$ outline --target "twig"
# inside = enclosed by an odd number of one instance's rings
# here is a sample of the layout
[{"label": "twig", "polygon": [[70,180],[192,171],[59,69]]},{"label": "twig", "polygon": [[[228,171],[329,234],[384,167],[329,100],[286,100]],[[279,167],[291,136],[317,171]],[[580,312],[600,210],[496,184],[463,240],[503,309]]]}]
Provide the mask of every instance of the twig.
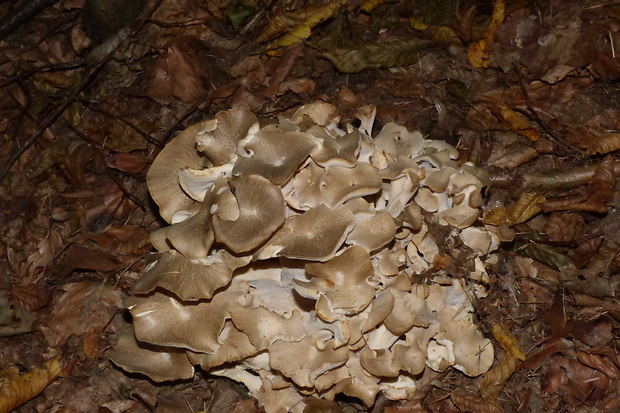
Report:
[{"label": "twig", "polygon": [[150,135],[139,128],[131,122],[117,115],[95,106],[90,102],[86,100],[81,100],[79,101],[95,112],[101,113],[103,115],[111,118],[115,120],[118,120],[125,124],[143,137],[147,141],[152,144],[160,148],[163,148],[163,145],[156,140],[151,137]]},{"label": "twig", "polygon": [[14,83],[25,79],[35,74],[39,73],[59,71],[70,70],[80,68],[86,65],[86,61],[80,59],[75,61],[44,65],[32,68],[24,72],[22,72],[8,79],[0,85],[0,88],[8,86]]},{"label": "twig", "polygon": [[[14,153],[0,173],[0,182],[4,179],[14,164],[63,113],[66,108],[70,106],[77,97],[94,79],[99,72],[112,58],[115,52],[123,45],[124,41],[120,41],[111,51],[109,51],[103,59],[97,59],[96,63],[86,69],[81,82],[72,92],[68,97],[63,100],[60,104],[42,124],[42,125],[25,143],[19,150]],[[125,40],[136,37],[159,6],[163,0],[155,0],[153,5],[142,19],[138,22]]]},{"label": "twig", "polygon": [[545,132],[549,136],[556,141],[560,143],[570,150],[577,153],[582,154],[582,151],[574,147],[566,142],[558,136],[554,131],[550,129],[547,125],[539,116],[537,111],[533,107],[530,100],[529,96],[529,92],[526,85],[524,76],[521,71],[516,62],[513,62],[513,66],[516,72],[519,79],[521,89],[523,94],[524,94],[525,100],[528,110],[534,119]]},{"label": "twig", "polygon": [[20,2],[19,6],[11,10],[0,22],[0,40],[3,39],[44,9],[53,4],[58,0],[32,0],[28,1]]}]

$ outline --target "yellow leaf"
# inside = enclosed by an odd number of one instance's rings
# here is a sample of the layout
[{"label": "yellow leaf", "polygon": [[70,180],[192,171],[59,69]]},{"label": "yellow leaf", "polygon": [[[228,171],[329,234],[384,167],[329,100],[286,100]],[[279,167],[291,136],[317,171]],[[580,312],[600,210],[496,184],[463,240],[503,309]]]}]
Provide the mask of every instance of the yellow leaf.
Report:
[{"label": "yellow leaf", "polygon": [[410,17],[410,23],[413,29],[421,31],[428,29],[428,25],[412,17],[411,19]]},{"label": "yellow leaf", "polygon": [[306,20],[296,26],[287,33],[269,45],[266,49],[268,54],[272,55],[274,50],[283,47],[292,45],[308,38],[311,34],[312,28],[332,16],[335,11],[339,9],[346,0],[339,0],[329,3],[318,9],[315,12],[308,16]]},{"label": "yellow leaf", "polygon": [[518,201],[513,205],[507,208],[496,208],[490,211],[487,214],[484,219],[485,224],[497,226],[504,224],[511,226],[524,222],[528,220],[541,211],[541,209],[538,204],[546,202],[546,198],[543,196],[536,193],[527,193],[522,195]]},{"label": "yellow leaf", "polygon": [[365,12],[370,13],[372,10],[380,5],[387,3],[400,1],[398,0],[365,0],[359,7],[359,9]]},{"label": "yellow leaf", "polygon": [[43,391],[46,386],[60,376],[62,368],[59,356],[46,362],[43,369],[32,369],[29,373],[21,375],[14,369],[9,369],[8,371],[0,372],[0,413],[8,413],[22,404],[33,398]]},{"label": "yellow leaf", "polygon": [[501,115],[504,121],[511,130],[522,135],[527,137],[530,141],[537,141],[540,135],[532,126],[528,118],[520,113],[516,112],[503,103],[500,104]]},{"label": "yellow leaf", "polygon": [[518,343],[509,329],[505,323],[500,323],[493,326],[493,334],[495,338],[503,349],[510,355],[522,361],[526,359]]},{"label": "yellow leaf", "polygon": [[505,16],[505,4],[504,0],[497,0],[495,4],[493,14],[484,38],[477,42],[472,44],[469,49],[469,58],[472,65],[479,68],[485,68],[489,66],[488,62],[489,56],[488,48],[489,44],[493,42],[497,28],[503,23]]}]

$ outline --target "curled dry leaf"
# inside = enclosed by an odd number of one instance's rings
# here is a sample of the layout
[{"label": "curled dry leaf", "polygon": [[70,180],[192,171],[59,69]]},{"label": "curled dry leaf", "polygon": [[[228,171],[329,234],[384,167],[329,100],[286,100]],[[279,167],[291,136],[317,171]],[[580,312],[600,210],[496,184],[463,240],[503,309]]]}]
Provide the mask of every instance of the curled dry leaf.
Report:
[{"label": "curled dry leaf", "polygon": [[62,365],[59,356],[54,359],[47,361],[42,369],[37,368],[32,370],[28,373],[20,375],[16,367],[11,368],[7,371],[0,371],[0,413],[8,413],[22,404],[38,395],[52,382],[62,374]]},{"label": "curled dry leaf", "polygon": [[525,222],[541,211],[541,209],[538,204],[546,201],[546,198],[542,195],[533,192],[523,194],[515,204],[509,207],[496,208],[491,210],[485,217],[484,220],[485,224],[496,226],[503,224],[510,226]]},{"label": "curled dry leaf", "polygon": [[618,367],[613,364],[610,360],[603,356],[595,354],[588,353],[584,351],[577,351],[577,358],[585,365],[589,367],[597,370],[601,372],[606,375],[609,379],[614,380],[618,378],[619,374]]},{"label": "curled dry leaf", "polygon": [[573,242],[579,238],[583,233],[585,222],[583,216],[577,213],[567,212],[559,212],[557,213],[553,213],[545,223],[544,232],[549,238],[551,241],[562,242]]},{"label": "curled dry leaf", "polygon": [[504,0],[498,0],[495,4],[491,21],[486,31],[485,37],[479,41],[471,45],[469,49],[469,58],[470,62],[474,67],[483,68],[489,67],[489,44],[493,42],[495,37],[495,33],[497,29],[502,23],[505,17],[505,4]]},{"label": "curled dry leaf", "polygon": [[483,413],[503,413],[503,409],[495,403],[491,401],[482,399],[481,397],[471,392],[459,390],[451,394],[451,400],[462,412]]},{"label": "curled dry leaf", "polygon": [[541,134],[535,129],[533,127],[528,118],[524,115],[511,109],[505,103],[500,103],[499,107],[500,111],[500,119],[513,131],[528,138],[529,140],[534,142],[538,140]]},{"label": "curled dry leaf", "polygon": [[482,379],[479,384],[479,389],[483,399],[488,400],[494,400],[504,388],[508,380],[515,371],[518,360],[517,358],[511,355],[506,355],[502,360],[489,371],[483,375]]},{"label": "curled dry leaf", "polygon": [[324,55],[340,72],[347,73],[357,73],[365,69],[398,67],[412,64],[418,61],[424,44],[421,40],[414,38],[404,40],[395,40],[387,42],[374,43],[370,43],[342,48],[332,50]]},{"label": "curled dry leaf", "polygon": [[522,361],[526,358],[521,349],[518,342],[516,340],[506,324],[502,322],[493,326],[493,334],[495,338],[504,350],[510,355]]}]

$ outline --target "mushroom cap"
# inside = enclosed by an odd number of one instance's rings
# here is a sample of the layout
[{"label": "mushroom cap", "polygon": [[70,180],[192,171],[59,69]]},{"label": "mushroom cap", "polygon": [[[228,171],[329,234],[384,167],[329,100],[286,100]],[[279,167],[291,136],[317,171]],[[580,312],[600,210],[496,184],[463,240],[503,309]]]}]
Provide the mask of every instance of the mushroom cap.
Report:
[{"label": "mushroom cap", "polygon": [[298,311],[294,311],[290,318],[286,318],[275,313],[263,307],[249,308],[241,305],[237,303],[233,303],[230,308],[230,313],[232,321],[238,329],[246,334],[254,346],[261,350],[268,348],[275,340],[280,339],[291,341],[298,341],[304,338],[307,334],[302,317]]},{"label": "mushroom cap", "polygon": [[269,348],[269,361],[271,368],[278,371],[285,376],[293,380],[298,386],[308,388],[313,387],[316,378],[328,371],[342,365],[347,361],[349,353],[349,349],[345,347],[334,349],[333,345],[327,345],[324,350],[319,350],[316,345],[317,338],[313,336],[309,336],[297,342],[292,342],[281,340],[275,341]]},{"label": "mushroom cap", "polygon": [[258,122],[255,116],[249,110],[240,107],[217,113],[214,119],[204,123],[205,127],[198,131],[195,138],[196,149],[204,154],[214,166],[222,165],[228,162],[236,152],[239,142],[258,129]]},{"label": "mushroom cap", "polygon": [[230,178],[230,187],[237,200],[239,215],[235,220],[229,221],[220,218],[217,211],[213,217],[213,226],[216,240],[224,244],[235,253],[239,253],[253,250],[262,244],[283,224],[285,217],[285,202],[280,187],[272,183],[260,175],[242,175]]},{"label": "mushroom cap", "polygon": [[185,130],[166,145],[153,162],[147,174],[147,184],[152,197],[160,209],[160,214],[168,223],[172,222],[173,215],[179,210],[198,211],[199,205],[183,191],[179,182],[179,170],[185,168],[200,169],[207,165],[207,160],[196,151],[196,134],[212,127],[211,121],[206,121],[194,125]]},{"label": "mushroom cap", "polygon": [[360,245],[370,251],[376,250],[386,245],[394,239],[397,227],[391,215],[386,211],[375,211],[369,218],[360,220],[356,223],[354,228],[347,237],[347,243],[354,245]]},{"label": "mushroom cap", "polygon": [[465,320],[452,320],[448,324],[443,326],[444,331],[439,333],[435,336],[436,341],[445,340],[453,343],[454,361],[454,367],[469,376],[474,377],[486,372],[491,368],[494,358],[494,349],[489,339],[483,337],[479,330],[472,322]]},{"label": "mushroom cap", "polygon": [[299,210],[307,210],[322,203],[321,192],[321,188],[325,174],[325,170],[317,165],[313,161],[309,160],[306,166],[301,169],[283,189],[285,196],[285,200],[290,207]]},{"label": "mushroom cap", "polygon": [[[374,275],[374,270],[369,253],[365,248],[358,246],[351,246],[326,262],[306,264],[305,269],[306,273],[314,278],[307,282],[295,280],[295,289],[301,296],[318,299],[321,294],[328,300],[330,309],[335,313],[350,315],[358,313],[368,306],[375,293],[375,287],[367,281]],[[317,304],[317,311],[321,317],[322,315]]]},{"label": "mushroom cap", "polygon": [[319,149],[315,151],[310,155],[317,164],[323,167],[333,166],[352,167],[357,163],[357,154],[360,148],[361,142],[361,135],[358,130],[354,130],[342,136],[333,136],[329,134],[325,128],[316,126],[309,129],[308,133],[322,140],[322,143]]},{"label": "mushroom cap", "polygon": [[382,188],[383,184],[381,177],[373,166],[367,163],[360,162],[352,168],[337,166],[331,166],[326,168],[326,172],[321,190],[322,199],[324,204],[332,208],[345,202],[350,199],[357,197],[361,197],[379,192]]},{"label": "mushroom cap", "polygon": [[[226,320],[229,316],[228,308],[230,303],[241,298],[247,292],[240,286],[230,286],[226,290],[214,295],[210,301],[194,303],[181,302],[172,297],[157,292],[145,298],[140,299],[130,310],[132,316],[135,336],[140,341],[163,346],[169,346],[188,349],[197,352],[211,353],[221,346],[218,338]],[[205,328],[197,329],[196,325],[204,326]]]},{"label": "mushroom cap", "polygon": [[206,371],[224,364],[234,362],[248,358],[257,354],[259,350],[252,344],[246,334],[238,330],[230,320],[227,320],[224,327],[221,332],[219,338],[221,345],[214,353],[197,353],[188,351],[187,354],[192,364],[196,365],[200,365],[202,369]]},{"label": "mushroom cap", "polygon": [[211,226],[211,219],[212,215],[210,211],[214,196],[213,191],[206,192],[206,194],[200,210],[194,215],[185,220],[157,230],[151,233],[150,239],[154,247],[160,251],[170,250],[170,245],[188,259],[199,259],[206,258],[214,240],[213,230]]},{"label": "mushroom cap", "polygon": [[287,182],[298,167],[318,145],[316,139],[311,135],[301,132],[291,132],[269,131],[260,130],[247,142],[243,142],[239,147],[240,154],[233,168],[233,175],[248,174],[257,174],[262,176],[277,185],[281,185]]},{"label": "mushroom cap", "polygon": [[184,350],[166,347],[161,347],[139,342],[136,339],[131,329],[127,328],[122,331],[118,341],[114,348],[109,355],[112,362],[126,371],[133,373],[139,373],[144,374],[156,382],[171,381],[184,379],[188,379],[194,376],[194,367],[190,362]]},{"label": "mushroom cap", "polygon": [[244,266],[249,263],[251,257],[234,257],[225,250],[221,250],[211,257],[208,263],[192,261],[175,252],[165,252],[148,271],[133,284],[132,289],[136,294],[147,294],[159,287],[174,294],[184,301],[193,301],[211,298],[216,290],[229,284],[235,269]]},{"label": "mushroom cap", "polygon": [[388,123],[383,128],[379,134],[373,140],[376,146],[381,149],[389,156],[393,159],[396,159],[398,155],[403,155],[407,157],[411,157],[421,152],[424,145],[424,138],[420,132],[409,132],[406,127],[392,123]]},{"label": "mushroom cap", "polygon": [[353,214],[344,204],[336,208],[330,208],[324,205],[319,205],[299,215],[295,215],[286,219],[284,224],[262,248],[256,254],[256,259],[264,259],[276,256],[298,259],[304,259],[320,261],[325,261],[331,259],[342,244],[353,226],[354,220]]}]

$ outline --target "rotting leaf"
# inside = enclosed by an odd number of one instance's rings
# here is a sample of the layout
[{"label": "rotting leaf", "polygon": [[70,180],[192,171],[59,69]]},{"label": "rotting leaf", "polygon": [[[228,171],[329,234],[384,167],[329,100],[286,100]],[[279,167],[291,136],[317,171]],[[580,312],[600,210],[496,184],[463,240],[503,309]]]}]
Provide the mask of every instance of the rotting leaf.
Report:
[{"label": "rotting leaf", "polygon": [[483,398],[487,400],[494,400],[501,392],[509,379],[515,371],[518,360],[517,358],[511,355],[506,355],[501,361],[490,370],[484,374],[479,384],[479,389]]},{"label": "rotting leaf", "polygon": [[61,375],[62,369],[62,365],[59,356],[46,362],[43,369],[35,368],[28,373],[20,375],[17,368],[11,368],[7,371],[0,371],[0,413],[8,413],[19,406],[38,395],[52,382]]},{"label": "rotting leaf", "polygon": [[524,115],[511,109],[504,102],[499,104],[501,118],[511,130],[526,137],[531,141],[534,142],[538,140],[541,134],[537,130],[533,128],[528,118]]},{"label": "rotting leaf", "polygon": [[510,355],[522,361],[526,358],[521,349],[518,342],[516,340],[506,324],[502,322],[493,326],[493,334],[495,338],[503,349]]},{"label": "rotting leaf", "polygon": [[296,26],[287,33],[266,47],[266,53],[269,55],[275,55],[276,49],[298,43],[308,38],[311,34],[312,30],[315,26],[331,17],[345,2],[344,0],[336,0],[326,4],[307,17],[304,21]]},{"label": "rotting leaf", "polygon": [[413,38],[405,40],[396,40],[387,42],[371,43],[343,48],[334,49],[324,55],[340,72],[347,73],[357,73],[365,69],[398,67],[412,64],[418,61],[421,56],[425,53],[424,49],[425,43],[421,40]]},{"label": "rotting leaf", "polygon": [[471,45],[469,49],[469,58],[470,62],[474,67],[481,68],[485,68],[489,67],[489,44],[493,42],[495,37],[495,33],[498,27],[503,23],[505,16],[505,4],[504,0],[497,0],[495,4],[491,21],[487,28],[485,37],[479,41]]},{"label": "rotting leaf", "polygon": [[484,218],[485,224],[497,226],[501,225],[503,223],[510,226],[525,222],[541,211],[541,209],[538,204],[546,201],[546,198],[542,195],[533,192],[523,194],[515,204],[509,207],[496,208],[490,211]]},{"label": "rotting leaf", "polygon": [[399,0],[364,0],[364,1],[359,7],[359,9],[367,13],[369,13],[377,7],[383,4],[396,2]]},{"label": "rotting leaf", "polygon": [[457,390],[451,394],[451,401],[462,411],[476,413],[501,413],[504,411],[497,404],[492,401],[482,399],[481,397],[471,392],[463,390]]},{"label": "rotting leaf", "polygon": [[557,247],[553,245],[543,243],[548,241],[545,236],[536,231],[535,231],[530,234],[528,238],[522,237],[515,240],[514,245],[515,250],[521,254],[548,266],[558,271],[563,267],[574,266],[572,259],[565,254]]}]

